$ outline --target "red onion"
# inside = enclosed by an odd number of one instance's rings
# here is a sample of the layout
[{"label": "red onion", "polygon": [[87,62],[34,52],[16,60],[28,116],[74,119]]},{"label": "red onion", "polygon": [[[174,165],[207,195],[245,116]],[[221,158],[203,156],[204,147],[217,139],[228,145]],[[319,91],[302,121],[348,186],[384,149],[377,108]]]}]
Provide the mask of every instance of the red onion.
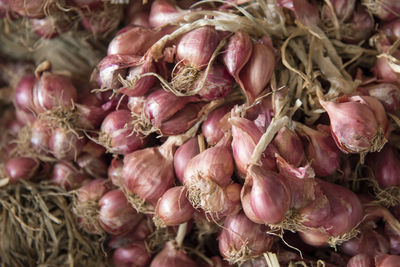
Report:
[{"label": "red onion", "polygon": [[79,170],[72,164],[67,162],[60,161],[54,165],[53,170],[50,176],[50,181],[54,184],[63,188],[67,190],[72,190],[80,187],[91,180],[88,175],[84,174]]},{"label": "red onion", "polygon": [[31,127],[31,134],[30,141],[32,145],[36,150],[38,152],[42,154],[49,152],[49,145],[51,134],[52,129],[50,123],[47,121],[43,119],[38,119],[33,122],[33,123]]},{"label": "red onion", "polygon": [[156,76],[150,76],[138,78],[140,75],[145,74],[151,72],[156,72],[156,67],[153,62],[149,60],[145,60],[144,62],[139,62],[141,63],[137,66],[129,68],[128,74],[125,81],[124,87],[119,90],[120,93],[133,97],[134,96],[142,96],[150,90],[154,84],[156,80]]},{"label": "red onion", "polygon": [[380,27],[380,31],[381,29],[389,39],[394,42],[399,38],[400,38],[400,19],[398,18],[388,22],[382,23]]},{"label": "red onion", "polygon": [[166,34],[168,34],[171,30],[170,28],[154,29],[148,29],[141,27],[134,27],[128,26],[125,30],[121,30],[118,34],[109,44],[107,52],[108,56],[113,55],[128,55],[143,56],[150,47],[159,39]]},{"label": "red onion", "polygon": [[132,119],[131,114],[128,110],[117,110],[107,115],[103,122],[101,126],[101,130],[99,138],[100,143],[105,147],[106,147],[109,152],[117,154],[128,154],[143,147],[145,143],[145,140],[143,136],[134,132],[134,130],[129,123]]},{"label": "red onion", "polygon": [[188,197],[193,207],[202,209],[207,213],[220,213],[224,215],[226,207],[225,204],[227,197],[223,189],[233,182],[232,181],[231,177],[233,173],[233,163],[232,154],[229,148],[230,138],[231,137],[227,136],[216,145],[217,146],[205,150],[191,159],[186,166],[184,173],[184,184],[188,191]]},{"label": "red onion", "polygon": [[376,256],[375,257],[375,266],[378,267],[394,267],[399,266],[400,256],[396,255],[381,254]]},{"label": "red onion", "polygon": [[106,177],[107,175],[108,165],[106,159],[103,157],[96,157],[88,153],[82,153],[77,159],[76,161],[79,167],[81,168],[87,173],[93,177]]},{"label": "red onion", "polygon": [[128,68],[134,66],[140,66],[142,62],[140,56],[127,55],[108,55],[99,62],[97,66],[98,71],[97,78],[97,82],[101,88],[108,88],[117,89],[121,87],[121,83],[118,76],[125,77],[127,72]]},{"label": "red onion", "polygon": [[161,123],[172,117],[176,113],[180,110],[187,104],[198,100],[198,98],[194,96],[190,97],[178,97],[171,93],[164,90],[160,88],[151,93],[146,99],[144,106],[144,113],[147,119],[149,119],[154,127],[160,127]]},{"label": "red onion", "polygon": [[289,188],[291,193],[291,203],[290,207],[294,209],[298,209],[302,208],[306,206],[311,202],[315,200],[316,195],[319,188],[314,178],[315,175],[313,169],[308,165],[298,168],[294,167],[287,162],[281,157],[277,155],[277,163],[280,175],[284,177]]},{"label": "red onion", "polygon": [[139,223],[142,218],[142,215],[138,214],[131,206],[127,200],[123,192],[119,190],[112,190],[107,193],[100,199],[99,204],[100,208],[99,215],[99,220],[100,224],[104,230],[110,234],[114,235],[118,235],[127,233],[133,229]]},{"label": "red onion", "polygon": [[187,33],[182,37],[177,46],[177,61],[194,68],[201,69],[205,68],[209,62],[220,40],[218,31],[210,26],[205,26],[200,28],[193,30]]},{"label": "red onion", "polygon": [[115,249],[121,247],[125,247],[132,243],[132,242],[139,241],[145,241],[148,236],[154,231],[154,226],[153,222],[146,217],[144,217],[130,232],[124,235],[113,236],[108,243],[108,247]]},{"label": "red onion", "polygon": [[388,123],[383,106],[378,100],[370,96],[351,96],[345,101],[337,103],[319,100],[321,104],[327,112],[330,118],[331,124],[332,134],[337,145],[344,153],[358,153],[379,151],[385,143],[388,132]]},{"label": "red onion", "polygon": [[291,201],[291,197],[289,189],[283,177],[279,174],[269,170],[264,169],[254,165],[251,165],[247,171],[247,177],[241,193],[241,199],[244,199],[248,194],[252,211],[257,219],[257,221],[261,221],[265,224],[277,224],[283,220],[287,211],[288,211]]},{"label": "red onion", "polygon": [[15,183],[19,181],[20,180],[29,180],[35,177],[39,171],[40,163],[37,159],[35,159],[27,157],[16,157],[10,159],[5,162],[4,166],[6,173],[6,174],[10,180],[10,182]]},{"label": "red onion", "polygon": [[140,267],[147,267],[150,262],[151,256],[148,251],[147,247],[143,241],[137,241],[133,242],[127,246],[118,248],[113,252],[113,265],[120,267],[133,267],[131,266]]},{"label": "red onion", "polygon": [[320,180],[318,182],[329,202],[331,211],[330,216],[325,220],[324,220],[319,228],[313,228],[316,230],[311,230],[304,231],[301,235],[302,239],[308,244],[315,246],[319,246],[328,244],[334,245],[347,240],[354,235],[353,230],[361,221],[363,214],[362,206],[357,196],[351,191],[345,187]]},{"label": "red onion", "polygon": [[206,139],[208,145],[212,146],[216,144],[219,140],[223,138],[224,134],[223,130],[221,128],[221,119],[233,108],[233,104],[227,104],[213,111],[208,115],[207,119],[203,122],[202,127],[202,133]]},{"label": "red onion", "polygon": [[317,176],[323,177],[330,175],[338,169],[340,165],[340,152],[333,139],[330,135],[319,129],[320,125],[317,126],[317,130],[315,130],[302,124],[296,124],[296,128],[306,141],[305,144],[305,150],[307,158],[315,172]]},{"label": "red onion", "polygon": [[135,194],[145,201],[155,206],[159,198],[173,185],[175,178],[173,167],[173,156],[175,148],[175,144],[172,142],[167,140],[162,146],[156,147],[151,147],[136,151],[125,156],[124,161],[124,165],[122,170],[123,186],[126,191],[131,194]]},{"label": "red onion", "polygon": [[175,5],[175,1],[163,0],[156,0],[152,3],[149,18],[150,26],[155,27],[163,26],[167,24],[173,24],[179,21],[184,15],[188,13],[188,11],[182,10],[177,6]]},{"label": "red onion", "polygon": [[31,1],[21,0],[12,0],[8,2],[9,4],[10,9],[15,12],[22,16],[32,18],[41,18],[45,16],[45,5],[48,3],[44,0],[35,0]]},{"label": "red onion", "polygon": [[305,155],[303,147],[301,140],[297,134],[293,131],[286,127],[284,127],[279,130],[274,139],[273,142],[278,151],[279,155],[283,157],[286,161],[296,167],[297,167],[301,164],[303,160]]},{"label": "red onion", "polygon": [[378,0],[380,1],[372,0],[363,0],[363,5],[365,5],[371,13],[380,19],[385,21],[389,21],[394,19],[398,17],[398,15],[400,12],[400,3],[396,0]]},{"label": "red onion", "polygon": [[76,192],[76,197],[73,202],[74,205],[73,210],[74,214],[78,217],[79,226],[83,229],[88,233],[100,234],[104,232],[103,231],[99,223],[98,218],[98,201],[102,198],[104,194],[111,190],[112,185],[109,180],[98,178],[100,179],[95,179],[79,188]]},{"label": "red onion", "polygon": [[165,267],[169,266],[180,267],[188,267],[186,266],[196,267],[198,266],[196,262],[191,259],[182,251],[178,248],[176,248],[173,241],[168,241],[165,245],[162,251],[157,254],[152,261],[150,267]]},{"label": "red onion", "polygon": [[189,103],[184,107],[167,120],[162,122],[162,123],[159,127],[158,132],[165,136],[172,136],[182,134],[191,128],[198,120],[202,114],[203,109],[207,103],[204,102],[200,102],[198,103]]},{"label": "red onion", "polygon": [[323,226],[330,235],[335,236],[343,235],[344,234],[351,230],[360,223],[363,215],[361,204],[357,196],[353,192],[346,188],[342,186],[326,182],[320,180],[319,183],[324,193],[327,197],[330,203],[331,207],[331,218],[325,221]]},{"label": "red onion", "polygon": [[249,34],[245,31],[239,30],[229,39],[225,51],[226,51],[223,56],[223,60],[226,67],[231,76],[238,80],[240,72],[245,65],[249,59],[252,53],[253,46]]},{"label": "red onion", "polygon": [[272,76],[273,72],[275,68],[275,56],[273,50],[269,46],[262,44],[258,43],[254,44],[251,56],[246,64],[240,72],[240,76],[239,74],[240,81],[238,81],[248,100],[251,104],[255,100],[266,87],[270,80]]},{"label": "red onion", "polygon": [[[236,167],[242,177],[245,177],[246,175],[249,162],[254,150],[262,135],[262,132],[256,127],[254,122],[251,121],[244,118],[237,117],[233,117],[229,119],[232,126],[232,134],[233,138],[232,145],[232,149]],[[273,144],[269,144],[262,156],[260,164],[262,168],[274,170],[276,169],[275,153],[278,152]]]},{"label": "red onion", "polygon": [[35,77],[33,75],[29,75],[29,76],[22,77],[17,86],[15,94],[15,103],[16,107],[26,112],[30,113],[34,110],[34,106],[32,101],[33,93],[33,89],[35,81]]},{"label": "red onion", "polygon": [[275,237],[266,233],[266,227],[262,225],[251,222],[242,211],[240,214],[227,216],[224,222],[224,227],[218,238],[219,242],[219,249],[222,255],[230,264],[237,263],[241,263],[251,258],[259,256],[271,249],[274,241]]},{"label": "red onion", "polygon": [[394,84],[388,83],[380,83],[378,84],[371,85],[367,87],[366,88],[370,96],[374,97],[380,101],[383,105],[386,111],[390,112],[394,112],[400,108],[400,88]]},{"label": "red onion", "polygon": [[182,185],[184,182],[184,170],[187,165],[188,162],[195,156],[200,153],[200,150],[197,138],[191,138],[176,150],[174,157],[174,168],[176,176]]},{"label": "red onion", "polygon": [[111,164],[108,169],[108,177],[115,186],[119,187],[122,185],[121,182],[122,176],[123,160],[116,157],[112,160]]},{"label": "red onion", "polygon": [[357,254],[350,259],[347,264],[347,267],[374,267],[373,259],[372,259],[371,255],[365,254]]},{"label": "red onion", "polygon": [[204,70],[200,73],[198,78],[195,82],[193,91],[198,92],[198,95],[207,100],[213,100],[225,97],[230,93],[233,85],[233,80],[227,71],[225,67],[221,64],[216,63],[211,66],[208,73]]},{"label": "red onion", "polygon": [[171,188],[166,191],[158,201],[155,209],[155,213],[156,217],[152,219],[161,226],[174,226],[179,225],[188,221],[191,219],[194,213],[194,210],[189,201],[187,200],[185,187],[181,186],[177,186]]},{"label": "red onion", "polygon": [[60,160],[70,160],[68,161],[76,160],[80,154],[86,141],[87,141],[84,136],[77,132],[73,132],[72,130],[59,127],[51,130],[51,134],[49,142],[49,148],[54,157]]},{"label": "red onion", "polygon": [[379,184],[382,188],[386,188],[392,186],[400,186],[400,155],[394,147],[388,144],[378,153],[373,153],[368,155],[367,162],[368,166],[370,166],[373,172],[375,178]]},{"label": "red onion", "polygon": [[331,205],[329,200],[325,194],[324,194],[320,188],[315,188],[315,194],[314,192],[315,199],[306,206],[302,208],[298,211],[302,219],[302,225],[309,227],[318,227],[328,219],[331,215]]},{"label": "red onion", "polygon": [[39,79],[37,80],[33,89],[33,102],[35,111],[39,113],[61,107],[66,108],[71,108],[73,104],[77,99],[77,91],[72,83],[69,78],[57,74],[53,74],[47,71],[42,73]]},{"label": "red onion", "polygon": [[106,115],[107,115],[108,111],[103,109],[102,107],[94,106],[96,105],[91,105],[75,104],[75,108],[77,116],[76,127],[86,129],[86,130],[93,129],[97,129],[101,124]]},{"label": "red onion", "polygon": [[144,96],[139,96],[141,97],[130,97],[129,96],[127,105],[130,111],[135,114],[141,114],[143,110],[144,104],[144,103],[146,99]]}]

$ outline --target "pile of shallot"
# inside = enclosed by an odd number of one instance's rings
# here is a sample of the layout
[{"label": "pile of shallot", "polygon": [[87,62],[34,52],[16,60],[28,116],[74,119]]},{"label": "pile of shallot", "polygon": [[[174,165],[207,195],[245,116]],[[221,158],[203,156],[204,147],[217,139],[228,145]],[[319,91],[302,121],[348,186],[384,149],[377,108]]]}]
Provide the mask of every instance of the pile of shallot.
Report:
[{"label": "pile of shallot", "polygon": [[[48,183],[62,188],[70,194],[77,225],[89,235],[101,236],[110,266],[298,266],[318,266],[381,267],[398,266],[400,257],[400,3],[396,0],[328,0],[320,2],[301,0],[270,0],[188,1],[160,0],[114,4],[100,1],[67,1],[70,12],[60,2],[37,1],[0,1],[0,15],[11,19],[21,16],[26,17],[35,32],[44,38],[51,38],[67,29],[63,25],[71,11],[79,15],[81,25],[95,34],[109,33],[120,26],[90,77],[82,78],[53,67],[50,58],[33,68],[28,62],[4,60],[1,64],[14,71],[1,75],[0,104],[2,111],[0,145],[0,184],[4,187],[23,182]],[[125,9],[125,21],[119,14]]]}]

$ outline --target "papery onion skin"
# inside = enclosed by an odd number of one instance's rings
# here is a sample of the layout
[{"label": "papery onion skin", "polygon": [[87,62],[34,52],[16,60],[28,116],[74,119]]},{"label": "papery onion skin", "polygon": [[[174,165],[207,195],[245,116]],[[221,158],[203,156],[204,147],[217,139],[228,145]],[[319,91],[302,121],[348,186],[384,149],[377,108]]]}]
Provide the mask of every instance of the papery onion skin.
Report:
[{"label": "papery onion skin", "polygon": [[193,30],[187,33],[182,37],[177,46],[177,60],[181,62],[185,65],[188,65],[195,68],[202,69],[206,67],[219,42],[219,34],[213,27],[209,26],[206,26]]},{"label": "papery onion skin", "polygon": [[[205,71],[202,71],[194,85],[194,91],[198,91],[198,95],[204,99],[209,100],[213,100],[222,98],[226,96],[230,93],[233,86],[233,80],[227,71],[225,67],[221,64],[214,63],[210,69],[206,77]],[[203,84],[203,79],[206,81]]]},{"label": "papery onion skin", "polygon": [[76,191],[76,196],[73,200],[73,212],[77,217],[77,221],[80,227],[88,233],[95,234],[100,234],[104,232],[102,230],[98,220],[98,202],[103,196],[105,194],[112,189],[112,185],[110,181],[102,178],[98,178],[89,182],[81,187]]},{"label": "papery onion skin", "polygon": [[77,93],[76,89],[69,78],[61,75],[55,74],[48,72],[44,72],[36,82],[33,89],[33,102],[35,111],[39,113],[50,110],[54,108],[62,107],[67,109],[72,108],[73,104],[77,102]]},{"label": "papery onion skin", "polygon": [[173,241],[168,241],[165,245],[162,251],[157,254],[153,259],[150,265],[150,267],[165,267],[170,266],[181,267],[185,267],[189,266],[194,267],[198,267],[198,264],[187,256],[185,253],[175,248]]},{"label": "papery onion skin", "polygon": [[324,177],[332,174],[339,168],[340,164],[340,151],[336,145],[334,139],[327,133],[323,131],[323,125],[317,125],[317,129],[313,129],[308,127],[304,125],[299,130],[299,132],[305,140],[305,150],[307,158],[315,172],[318,177]]},{"label": "papery onion skin", "polygon": [[[283,177],[279,174],[275,172],[261,168],[252,164],[248,171],[248,176],[245,183],[249,183],[247,179],[252,182],[250,197],[250,204],[255,216],[266,224],[277,224],[283,220],[291,202],[291,198],[288,186],[286,184]],[[245,192],[246,184],[243,187],[242,192]]]},{"label": "papery onion skin", "polygon": [[175,178],[173,167],[173,156],[174,148],[168,147],[151,147],[133,152],[125,156],[124,161],[124,165],[122,171],[123,183],[123,187],[130,193],[136,194],[142,199],[154,205],[155,206],[159,198],[173,185]]},{"label": "papery onion skin", "polygon": [[347,267],[374,267],[374,265],[373,260],[371,256],[366,254],[358,254],[350,258],[350,259],[347,264]]},{"label": "papery onion skin", "polygon": [[289,163],[296,167],[300,165],[303,160],[305,155],[303,147],[301,140],[297,134],[293,131],[286,127],[284,127],[279,130],[274,139],[273,143],[279,152],[280,156],[281,156]]},{"label": "papery onion skin", "polygon": [[377,84],[366,87],[370,96],[374,97],[380,101],[383,105],[386,111],[391,112],[393,112],[400,109],[400,89],[397,85],[389,83],[379,83]]},{"label": "papery onion skin", "polygon": [[[229,121],[232,126],[232,134],[233,138],[232,143],[232,149],[236,167],[239,173],[242,177],[246,176],[249,161],[252,155],[256,145],[259,141],[262,135],[261,130],[257,128],[254,122],[243,118],[236,117],[232,117]],[[275,170],[276,166],[275,153],[278,152],[273,144],[269,144],[263,154],[261,158],[259,163],[264,169]]]},{"label": "papery onion skin", "polygon": [[231,263],[237,262],[241,262],[247,258],[252,258],[270,250],[274,241],[275,237],[266,233],[266,227],[262,225],[256,224],[250,221],[243,212],[239,213],[239,214],[227,216],[224,222],[224,227],[218,237],[220,254]]},{"label": "papery onion skin", "polygon": [[149,18],[149,22],[152,28],[153,27],[157,27],[162,26],[167,24],[171,24],[177,22],[181,17],[187,13],[189,12],[184,10],[179,9],[179,7],[175,6],[172,1],[164,0],[156,0],[152,3]]},{"label": "papery onion skin", "polygon": [[70,163],[64,161],[60,161],[54,165],[50,178],[50,182],[67,190],[72,190],[80,187],[91,180],[88,175],[81,172],[77,167]]},{"label": "papery onion skin", "polygon": [[156,216],[167,226],[174,226],[179,225],[188,221],[192,218],[195,211],[186,197],[186,189],[182,186],[177,186],[167,190],[158,201],[155,211]]},{"label": "papery onion skin", "polygon": [[76,160],[80,154],[82,150],[84,145],[88,140],[82,135],[80,133],[74,132],[68,129],[58,127],[58,128],[53,129],[49,141],[49,148],[54,157],[60,160],[65,160],[69,161]]},{"label": "papery onion skin", "polygon": [[113,262],[115,266],[122,267],[133,267],[131,266],[139,267],[143,267],[148,266],[149,262],[150,262],[151,256],[148,251],[144,242],[139,241],[135,241],[128,245],[129,246],[121,247],[117,248],[113,253]]},{"label": "papery onion skin", "polygon": [[257,43],[254,44],[251,56],[241,71],[239,75],[242,89],[245,93],[250,102],[254,101],[266,87],[270,80],[272,76],[273,72],[275,68],[275,56],[272,49],[266,45]]},{"label": "papery onion skin", "polygon": [[205,102],[200,102],[196,103],[189,103],[167,120],[163,121],[159,127],[159,132],[163,135],[168,136],[172,136],[182,134],[188,130],[194,125],[201,115],[204,106],[206,105]]},{"label": "papery onion skin", "polygon": [[134,132],[132,127],[129,127],[129,122],[132,120],[130,111],[121,109],[108,114],[102,123],[101,128],[101,133],[100,138],[106,148],[111,152],[117,154],[128,154],[132,152],[142,148],[146,142],[145,138],[141,135]]},{"label": "papery onion skin", "polygon": [[332,134],[337,145],[344,153],[355,153],[379,151],[386,141],[385,137],[388,133],[388,124],[383,105],[375,98],[368,96],[355,96],[349,98],[349,101],[340,103],[328,102],[320,100],[321,105],[327,110],[331,123]]},{"label": "papery onion skin", "polygon": [[108,192],[100,199],[99,204],[100,209],[99,212],[99,220],[100,224],[104,230],[110,234],[114,235],[118,235],[126,233],[133,229],[140,221],[142,219],[142,215],[138,214],[132,207],[127,200],[123,192],[117,189]]},{"label": "papery onion skin", "polygon": [[245,65],[249,59],[251,55],[253,47],[249,34],[245,31],[239,29],[228,41],[225,51],[226,51],[223,56],[223,61],[227,69],[231,76],[237,79],[239,73]]},{"label": "papery onion skin", "polygon": [[148,29],[141,27],[135,27],[129,26],[124,31],[120,31],[117,35],[109,44],[108,48],[107,55],[132,55],[143,56],[150,47],[160,38],[165,34],[169,33],[170,30],[166,29],[168,28],[158,30]]},{"label": "papery onion skin", "polygon": [[176,97],[172,92],[167,92],[161,88],[159,88],[147,96],[146,100],[144,104],[144,111],[146,118],[150,120],[154,127],[158,127],[165,121],[170,118],[187,104],[193,102],[200,100],[197,96],[187,97]]},{"label": "papery onion skin", "polygon": [[222,187],[225,187],[231,183],[231,177],[233,173],[233,165],[232,154],[229,148],[222,146],[214,146],[216,147],[209,148],[194,157],[190,160],[186,166],[184,173],[184,183],[190,183],[192,178],[196,177],[200,174],[202,179],[207,179],[212,181]]},{"label": "papery onion skin", "polygon": [[195,156],[199,154],[200,150],[197,138],[191,138],[177,149],[174,156],[174,169],[177,177],[181,184],[183,184],[184,176],[184,171],[188,162]]},{"label": "papery onion skin", "polygon": [[224,106],[219,108],[213,111],[208,115],[207,119],[203,122],[202,127],[202,133],[206,139],[208,145],[212,146],[216,144],[219,140],[223,138],[224,134],[220,126],[220,120],[232,109],[233,105],[226,105]]}]

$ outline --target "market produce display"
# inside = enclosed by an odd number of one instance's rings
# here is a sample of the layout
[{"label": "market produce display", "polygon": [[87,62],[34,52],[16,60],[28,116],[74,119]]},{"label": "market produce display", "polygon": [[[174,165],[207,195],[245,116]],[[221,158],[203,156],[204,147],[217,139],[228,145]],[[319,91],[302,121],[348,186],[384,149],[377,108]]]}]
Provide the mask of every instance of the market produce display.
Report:
[{"label": "market produce display", "polygon": [[179,0],[119,1],[82,0],[48,1],[0,0],[0,234],[0,266],[163,266],[244,266],[248,267],[311,266],[385,267],[400,266],[400,3],[396,0],[331,0],[319,1],[297,0]]}]

